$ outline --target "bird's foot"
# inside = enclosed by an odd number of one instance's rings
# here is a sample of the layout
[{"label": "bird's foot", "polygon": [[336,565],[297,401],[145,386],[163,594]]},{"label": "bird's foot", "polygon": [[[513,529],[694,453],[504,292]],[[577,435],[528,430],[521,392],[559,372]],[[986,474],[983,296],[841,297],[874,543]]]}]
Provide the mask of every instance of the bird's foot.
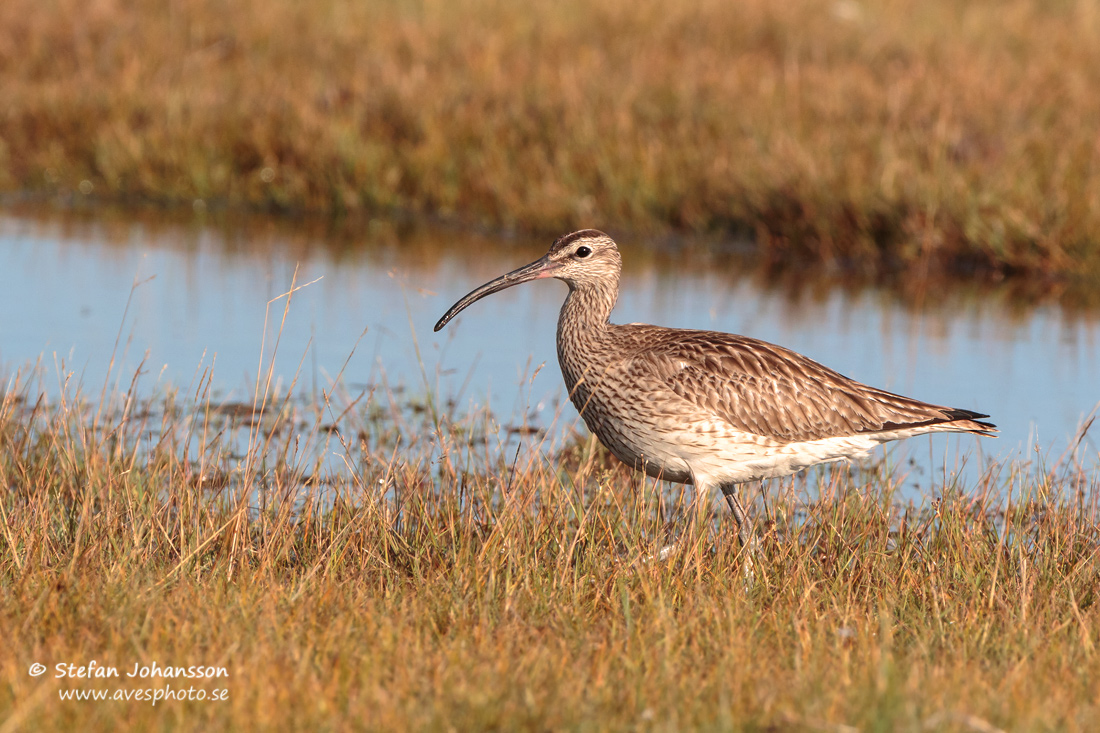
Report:
[{"label": "bird's foot", "polygon": [[672,544],[664,547],[655,553],[648,555],[641,560],[643,564],[654,562],[663,562],[669,559],[679,548],[678,544]]}]

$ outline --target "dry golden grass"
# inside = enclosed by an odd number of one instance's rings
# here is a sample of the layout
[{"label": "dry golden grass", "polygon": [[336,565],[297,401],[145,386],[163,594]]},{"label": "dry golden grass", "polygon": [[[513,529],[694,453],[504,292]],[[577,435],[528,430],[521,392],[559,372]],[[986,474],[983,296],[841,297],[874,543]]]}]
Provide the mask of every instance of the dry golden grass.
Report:
[{"label": "dry golden grass", "polygon": [[[457,420],[431,401],[405,406],[379,391],[357,399],[333,388],[316,406],[268,394],[254,426],[251,405],[212,405],[205,382],[152,399],[68,388],[41,398],[47,374],[41,370],[8,375],[0,401],[0,592],[0,730],[238,729],[507,730],[1094,730],[1100,723],[1097,601],[1098,492],[1096,474],[1065,462],[1044,468],[992,470],[974,487],[927,487],[943,499],[922,508],[896,504],[899,481],[888,472],[834,472],[778,490],[758,513],[764,533],[755,584],[746,585],[729,529],[686,532],[686,505],[613,464],[589,441],[556,451],[501,449],[496,426],[483,415]],[[228,680],[56,680],[55,664],[93,661],[125,671],[136,664],[225,666]],[[226,702],[82,702],[59,699],[65,691],[161,688],[229,691]],[[639,561],[678,533],[685,549],[666,564]],[[34,661],[49,667],[41,678],[27,674]]]},{"label": "dry golden grass", "polygon": [[1090,0],[983,2],[712,2],[670,4],[651,0],[517,4],[486,0],[413,2],[149,0],[8,0],[0,5],[0,189],[113,199],[326,211],[413,211],[556,233],[577,226],[751,230],[771,258],[807,257],[871,268],[910,267],[1065,273],[1100,270],[1100,10]]}]

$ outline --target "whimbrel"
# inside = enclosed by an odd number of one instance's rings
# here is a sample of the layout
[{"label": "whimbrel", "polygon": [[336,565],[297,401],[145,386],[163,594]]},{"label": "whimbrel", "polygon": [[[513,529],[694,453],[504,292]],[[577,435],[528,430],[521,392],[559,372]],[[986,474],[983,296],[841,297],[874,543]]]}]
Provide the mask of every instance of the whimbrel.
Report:
[{"label": "whimbrel", "polygon": [[614,241],[604,233],[589,228],[557,239],[544,257],[489,282],[459,299],[435,325],[437,332],[470,304],[488,295],[524,282],[551,277],[564,281],[570,289],[557,321],[557,354],[570,398],[587,426],[618,459],[652,477],[695,486],[701,498],[717,487],[723,492],[737,525],[741,545],[750,546],[751,528],[735,486],[746,482],[785,476],[817,464],[866,456],[878,444],[927,433],[960,432],[989,436],[997,432],[995,425],[978,420],[988,415],[921,402],[862,384],[788,349],[749,337],[709,331],[675,329],[643,324],[615,325],[609,320],[618,295],[622,259]]}]

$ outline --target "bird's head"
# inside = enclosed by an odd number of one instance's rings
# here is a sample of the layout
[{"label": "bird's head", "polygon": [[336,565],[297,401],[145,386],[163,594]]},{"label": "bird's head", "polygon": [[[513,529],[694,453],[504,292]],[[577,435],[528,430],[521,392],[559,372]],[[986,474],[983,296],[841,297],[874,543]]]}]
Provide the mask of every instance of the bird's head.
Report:
[{"label": "bird's head", "polygon": [[546,255],[531,263],[495,279],[474,290],[456,302],[436,324],[434,330],[439,331],[460,312],[474,302],[488,295],[524,282],[551,277],[564,281],[573,289],[605,285],[616,291],[621,267],[621,259],[615,242],[606,234],[597,230],[585,229],[559,238],[552,245]]}]

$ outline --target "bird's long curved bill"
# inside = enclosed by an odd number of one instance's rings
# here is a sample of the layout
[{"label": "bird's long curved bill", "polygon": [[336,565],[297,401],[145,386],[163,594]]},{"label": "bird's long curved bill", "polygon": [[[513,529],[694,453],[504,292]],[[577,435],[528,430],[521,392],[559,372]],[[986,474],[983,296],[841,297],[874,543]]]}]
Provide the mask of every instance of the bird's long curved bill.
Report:
[{"label": "bird's long curved bill", "polygon": [[461,311],[476,301],[491,294],[522,283],[534,280],[553,276],[554,272],[560,268],[559,264],[544,256],[538,260],[486,283],[468,294],[455,303],[439,320],[434,327],[434,331],[438,332]]}]

